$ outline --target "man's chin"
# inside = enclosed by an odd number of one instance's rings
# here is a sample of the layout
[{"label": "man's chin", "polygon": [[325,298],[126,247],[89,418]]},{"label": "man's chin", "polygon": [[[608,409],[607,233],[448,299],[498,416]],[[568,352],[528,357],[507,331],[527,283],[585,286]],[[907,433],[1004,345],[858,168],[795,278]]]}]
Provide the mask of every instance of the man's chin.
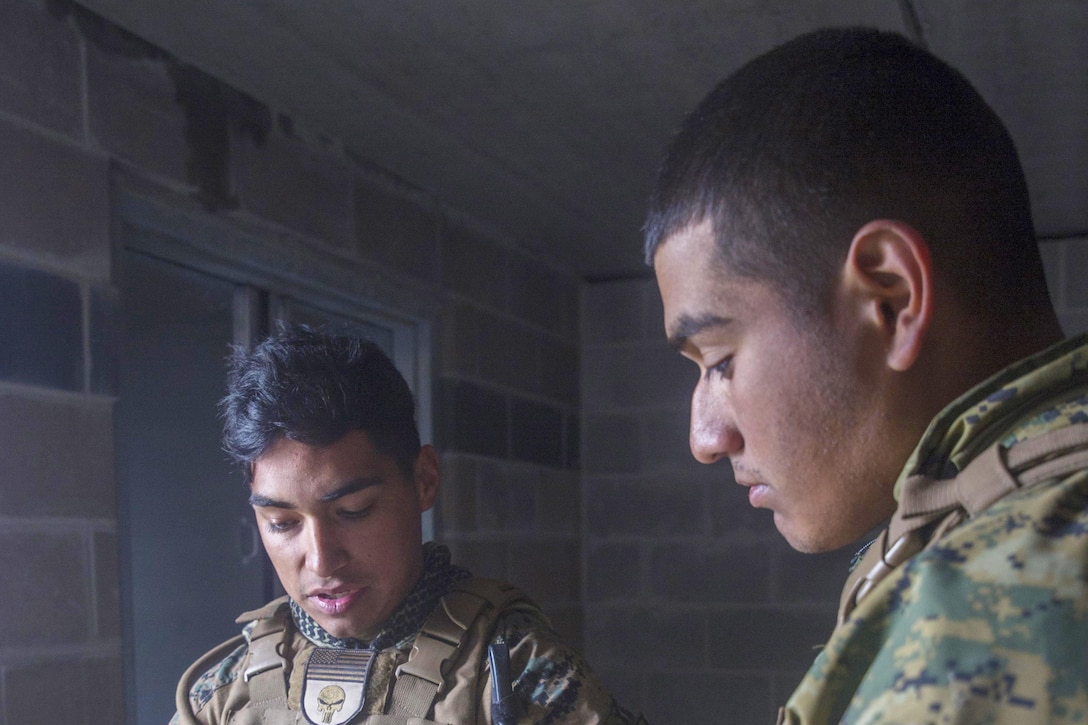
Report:
[{"label": "man's chin", "polygon": [[813,554],[827,552],[831,547],[826,546],[818,530],[810,530],[798,526],[796,521],[786,517],[775,510],[774,515],[774,522],[777,529],[792,549],[802,553]]},{"label": "man's chin", "polygon": [[338,639],[353,639],[363,641],[369,641],[376,633],[376,625],[367,626],[368,623],[359,623],[343,617],[332,617],[319,613],[315,616],[314,612],[308,610],[308,613],[321,628],[330,635]]}]

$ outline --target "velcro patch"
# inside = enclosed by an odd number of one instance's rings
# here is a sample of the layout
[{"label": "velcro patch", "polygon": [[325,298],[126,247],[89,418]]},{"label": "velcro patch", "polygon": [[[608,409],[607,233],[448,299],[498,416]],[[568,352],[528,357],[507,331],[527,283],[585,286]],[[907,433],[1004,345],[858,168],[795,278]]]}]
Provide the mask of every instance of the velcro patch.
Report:
[{"label": "velcro patch", "polygon": [[306,665],[302,694],[302,709],[307,721],[313,725],[342,725],[352,720],[364,707],[367,681],[370,675],[375,653],[371,650],[316,647],[311,653]]}]

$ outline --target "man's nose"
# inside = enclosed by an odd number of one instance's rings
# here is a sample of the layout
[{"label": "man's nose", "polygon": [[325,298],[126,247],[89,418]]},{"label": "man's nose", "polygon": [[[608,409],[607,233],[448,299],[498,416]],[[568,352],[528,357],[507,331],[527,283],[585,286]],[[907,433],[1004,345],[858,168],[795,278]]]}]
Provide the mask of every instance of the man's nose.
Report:
[{"label": "man's nose", "polygon": [[306,558],[307,567],[317,575],[323,577],[332,576],[347,560],[346,550],[342,544],[335,525],[327,522],[315,522],[311,527]]},{"label": "man's nose", "polygon": [[689,442],[693,456],[699,462],[707,464],[736,455],[743,450],[744,441],[737,427],[730,405],[721,392],[708,390],[701,382],[696,388],[692,397]]}]

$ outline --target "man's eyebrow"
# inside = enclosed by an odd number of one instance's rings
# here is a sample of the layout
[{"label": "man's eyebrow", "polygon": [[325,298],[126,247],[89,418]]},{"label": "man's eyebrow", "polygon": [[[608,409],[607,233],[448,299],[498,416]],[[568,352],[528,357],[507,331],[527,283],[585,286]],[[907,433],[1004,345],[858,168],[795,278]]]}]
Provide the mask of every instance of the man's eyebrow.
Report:
[{"label": "man's eyebrow", "polygon": [[254,507],[267,507],[289,509],[294,509],[293,505],[286,502],[270,498],[260,494],[251,494],[249,497],[249,504]]},{"label": "man's eyebrow", "polygon": [[683,349],[691,337],[709,328],[726,326],[733,322],[732,318],[724,317],[711,313],[700,315],[682,315],[676,319],[668,338],[669,345],[678,351]]},{"label": "man's eyebrow", "polygon": [[[367,477],[354,479],[332,491],[324,494],[319,498],[320,502],[327,503],[359,491],[382,482],[381,477]],[[253,493],[249,496],[249,502],[251,506],[290,509],[296,508],[294,504],[265,496],[261,494]]]},{"label": "man's eyebrow", "polygon": [[357,478],[336,489],[321,496],[319,500],[324,503],[330,502],[359,491],[371,486],[380,484],[383,479],[377,476],[362,478]]}]

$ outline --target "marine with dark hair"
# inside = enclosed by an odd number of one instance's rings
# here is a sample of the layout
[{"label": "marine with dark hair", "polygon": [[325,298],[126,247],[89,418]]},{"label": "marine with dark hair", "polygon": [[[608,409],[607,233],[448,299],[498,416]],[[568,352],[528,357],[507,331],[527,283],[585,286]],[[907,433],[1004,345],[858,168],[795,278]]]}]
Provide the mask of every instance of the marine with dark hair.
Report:
[{"label": "marine with dark hair", "polygon": [[736,482],[747,487],[751,505],[770,510],[780,533],[799,551],[818,552],[846,546],[879,529],[881,533],[859,554],[844,588],[837,628],[779,717],[789,723],[1088,722],[1088,338],[1064,340],[1047,291],[1024,178],[1013,143],[999,118],[959,72],[897,34],[865,29],[830,29],[803,35],[746,64],[716,87],[684,121],[661,166],[646,225],[646,259],[655,269],[669,342],[700,368],[691,403],[690,448],[704,464],[729,459]]},{"label": "marine with dark hair", "polygon": [[183,674],[177,690],[175,724],[244,725],[308,722],[317,725],[462,723],[476,725],[531,723],[626,725],[645,722],[618,706],[580,655],[563,643],[539,608],[526,595],[507,583],[479,578],[451,563],[448,548],[422,539],[421,514],[433,505],[440,485],[437,454],[431,445],[420,445],[413,397],[405,380],[381,349],[364,339],[323,334],[303,326],[284,326],[250,352],[238,347],[231,357],[229,391],[221,403],[224,448],[243,469],[264,546],[287,595],[240,617],[241,634],[210,651]]}]

